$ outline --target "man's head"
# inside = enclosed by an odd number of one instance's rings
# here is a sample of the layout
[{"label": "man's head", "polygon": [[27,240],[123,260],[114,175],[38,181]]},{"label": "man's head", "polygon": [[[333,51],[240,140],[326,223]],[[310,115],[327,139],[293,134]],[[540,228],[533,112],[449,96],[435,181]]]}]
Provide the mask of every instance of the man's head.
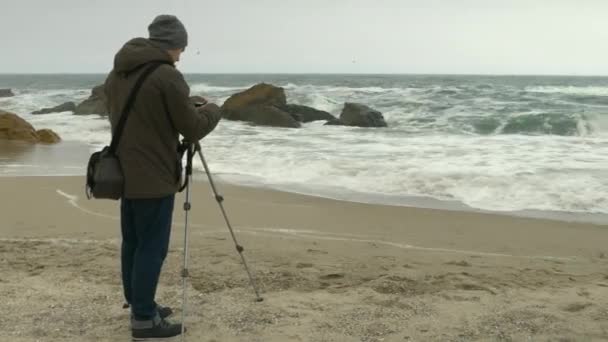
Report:
[{"label": "man's head", "polygon": [[180,61],[180,54],[184,51],[188,43],[188,34],[182,22],[176,17],[172,15],[158,15],[148,27],[149,35],[149,39],[157,44],[158,46],[167,51],[172,58],[174,62]]}]

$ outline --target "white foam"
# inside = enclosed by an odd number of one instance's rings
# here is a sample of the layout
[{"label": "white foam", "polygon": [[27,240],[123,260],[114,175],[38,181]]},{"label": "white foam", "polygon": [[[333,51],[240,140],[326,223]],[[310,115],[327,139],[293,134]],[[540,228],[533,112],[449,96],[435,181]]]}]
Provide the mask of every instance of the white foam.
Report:
[{"label": "white foam", "polygon": [[63,140],[72,141],[82,141],[96,147],[104,145],[109,143],[111,139],[110,128],[110,124],[108,118],[97,115],[74,115],[70,112],[65,112],[61,113],[56,113],[41,115],[27,115],[23,116],[36,128],[52,128]]},{"label": "white foam", "polygon": [[312,125],[290,134],[279,130],[249,127],[255,134],[243,135],[238,133],[247,127],[225,124],[218,133],[211,136],[204,144],[212,170],[223,174],[225,178],[244,183],[277,185],[284,189],[307,187],[326,195],[334,194],[341,190],[393,196],[428,196],[444,200],[456,200],[479,209],[513,211],[529,209],[602,213],[608,213],[608,200],[605,196],[608,191],[608,155],[597,152],[608,150],[608,140],[597,138],[502,136],[430,136],[404,137],[382,134],[377,131],[338,127],[339,134],[331,134],[327,127]]},{"label": "white foam", "polygon": [[205,94],[219,92],[229,92],[233,93],[241,91],[249,88],[255,84],[243,86],[213,86],[206,83],[197,83],[190,86],[191,92],[194,94],[201,94],[204,96]]},{"label": "white foam", "polygon": [[[608,136],[608,115],[585,113],[589,121],[579,120],[579,137],[498,135],[484,136],[446,133],[455,125],[452,120],[470,115],[471,105],[453,102],[429,121],[413,123],[409,120],[432,116],[427,106],[436,104],[432,94],[445,88],[401,88],[322,86],[288,84],[285,88],[289,102],[308,105],[337,115],[346,101],[357,101],[380,107],[391,127],[386,129],[370,129],[336,126],[323,126],[322,122],[308,123],[300,130],[258,127],[239,122],[222,121],[215,132],[204,140],[204,146],[212,171],[231,181],[273,186],[296,191],[306,189],[313,193],[332,197],[340,193],[362,193],[381,196],[422,196],[461,202],[476,208],[507,211],[530,209],[598,213],[608,213]],[[56,91],[22,93],[1,103],[0,108],[17,111],[37,128],[52,128],[65,140],[83,141],[94,148],[109,144],[110,138],[108,118],[60,113],[36,116],[23,113],[53,105],[60,99],[74,97],[87,98],[89,90],[60,90]],[[217,87],[206,84],[193,85],[193,92],[209,92],[210,97],[222,102],[232,93],[248,87]],[[476,97],[474,108],[506,104]],[[535,87],[543,90],[580,92],[583,87]],[[403,109],[403,102],[421,104],[421,108],[408,112]],[[581,91],[598,94],[608,88],[587,87]],[[199,171],[203,167],[196,161]]]},{"label": "white foam", "polygon": [[399,92],[406,91],[410,88],[381,87],[359,87],[337,86],[322,86],[310,84],[298,85],[291,83],[289,83],[282,87],[287,90],[304,91],[318,91],[326,93],[339,92],[351,92],[372,93],[376,93]]},{"label": "white foam", "polygon": [[13,97],[3,99],[0,103],[0,107],[5,110],[16,113],[22,116],[25,116],[32,112],[44,108],[53,107],[69,101],[79,103],[90,96],[90,90],[82,89],[65,89],[43,90],[34,89],[30,90],[15,90],[15,96]]},{"label": "white foam", "polygon": [[608,96],[608,87],[588,86],[532,86],[524,88],[527,92],[548,93],[560,93],[572,95],[597,96]]}]

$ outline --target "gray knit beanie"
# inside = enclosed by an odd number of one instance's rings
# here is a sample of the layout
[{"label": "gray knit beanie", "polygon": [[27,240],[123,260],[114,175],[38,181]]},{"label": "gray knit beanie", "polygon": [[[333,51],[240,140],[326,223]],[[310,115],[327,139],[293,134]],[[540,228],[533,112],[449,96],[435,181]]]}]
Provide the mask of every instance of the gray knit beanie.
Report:
[{"label": "gray knit beanie", "polygon": [[185,49],[188,43],[188,34],[183,24],[176,16],[170,15],[158,15],[148,27],[149,35],[149,39],[154,42],[160,47],[167,50],[180,49]]}]

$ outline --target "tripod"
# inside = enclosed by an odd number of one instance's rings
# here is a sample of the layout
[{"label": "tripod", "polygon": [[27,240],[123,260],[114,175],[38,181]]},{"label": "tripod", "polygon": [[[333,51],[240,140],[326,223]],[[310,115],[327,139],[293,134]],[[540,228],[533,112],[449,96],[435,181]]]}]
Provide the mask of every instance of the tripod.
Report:
[{"label": "tripod", "polygon": [[249,280],[256,296],[255,301],[260,302],[264,300],[260,295],[252,273],[243,254],[244,250],[243,246],[239,244],[229,220],[223,204],[224,198],[218,192],[214,182],[210,171],[203,154],[199,142],[193,144],[183,141],[181,147],[186,154],[187,159],[186,168],[186,179],[182,191],[185,187],[186,195],[186,199],[183,208],[185,212],[184,244],[183,255],[183,265],[181,273],[182,281],[182,330],[181,339],[185,342],[185,322],[187,298],[186,293],[187,278],[189,277],[188,266],[188,235],[189,231],[188,226],[189,221],[188,218],[191,207],[191,198],[190,185],[192,181],[192,160],[196,152],[197,153],[204,167],[206,173],[216,201],[219,206],[236,248],[241,258],[241,260],[248,275]]}]

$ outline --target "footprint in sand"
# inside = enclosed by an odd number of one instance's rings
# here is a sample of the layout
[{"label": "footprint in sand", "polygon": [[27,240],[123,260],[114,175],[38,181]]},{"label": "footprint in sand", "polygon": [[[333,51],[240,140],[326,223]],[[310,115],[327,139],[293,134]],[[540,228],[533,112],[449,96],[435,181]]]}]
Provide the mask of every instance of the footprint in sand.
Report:
[{"label": "footprint in sand", "polygon": [[579,312],[593,305],[592,303],[573,303],[568,305],[563,308],[563,311],[572,312],[572,313],[577,312]]},{"label": "footprint in sand", "polygon": [[329,254],[327,253],[329,252],[320,250],[312,249],[307,249],[308,254],[309,253],[316,254]]},{"label": "footprint in sand", "polygon": [[479,285],[471,283],[463,283],[461,284],[457,284],[455,288],[467,291],[484,291],[496,296],[496,292],[489,288]]},{"label": "footprint in sand", "polygon": [[471,267],[472,265],[468,262],[464,260],[460,261],[451,261],[444,264],[449,265],[464,267]]},{"label": "footprint in sand", "polygon": [[584,289],[579,289],[581,290],[577,291],[577,295],[581,296],[582,297],[589,298],[591,294],[591,293]]},{"label": "footprint in sand", "polygon": [[319,279],[324,280],[333,280],[340,279],[344,278],[345,274],[343,273],[330,273],[332,274],[327,274],[319,276]]}]

